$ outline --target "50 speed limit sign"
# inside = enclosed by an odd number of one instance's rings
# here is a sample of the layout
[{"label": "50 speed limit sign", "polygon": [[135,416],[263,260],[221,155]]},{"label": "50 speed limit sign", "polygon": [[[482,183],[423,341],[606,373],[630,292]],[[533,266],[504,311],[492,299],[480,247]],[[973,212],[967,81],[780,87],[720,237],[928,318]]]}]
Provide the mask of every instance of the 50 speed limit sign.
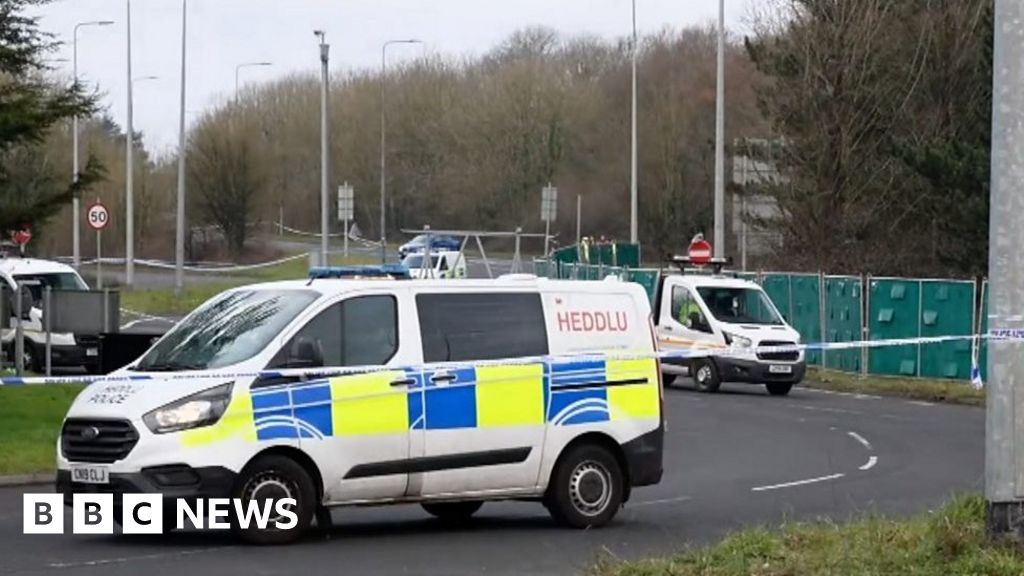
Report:
[{"label": "50 speed limit sign", "polygon": [[87,209],[87,222],[90,227],[97,231],[101,231],[107,227],[110,219],[108,210],[101,202],[97,201]]}]

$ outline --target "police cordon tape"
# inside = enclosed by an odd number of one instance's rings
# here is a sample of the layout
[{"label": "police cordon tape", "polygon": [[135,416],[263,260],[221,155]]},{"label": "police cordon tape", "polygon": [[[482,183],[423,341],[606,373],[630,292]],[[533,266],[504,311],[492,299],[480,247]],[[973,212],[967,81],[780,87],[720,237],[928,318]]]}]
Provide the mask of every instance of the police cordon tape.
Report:
[{"label": "police cordon tape", "polygon": [[668,349],[653,354],[643,353],[616,352],[537,356],[495,360],[466,362],[440,362],[415,366],[314,368],[269,370],[242,372],[228,372],[215,370],[136,374],[132,373],[90,376],[40,377],[0,377],[0,386],[88,384],[95,383],[128,383],[152,381],[266,379],[292,379],[319,380],[339,377],[392,372],[432,373],[482,367],[505,367],[554,362],[573,362],[622,361],[656,359],[663,361],[718,357],[749,358],[753,355],[807,351],[834,351],[934,344],[969,341],[1024,342],[1024,329],[995,329],[984,335],[944,336],[846,342],[832,342],[744,348],[720,348],[700,347],[691,343],[662,343]]}]

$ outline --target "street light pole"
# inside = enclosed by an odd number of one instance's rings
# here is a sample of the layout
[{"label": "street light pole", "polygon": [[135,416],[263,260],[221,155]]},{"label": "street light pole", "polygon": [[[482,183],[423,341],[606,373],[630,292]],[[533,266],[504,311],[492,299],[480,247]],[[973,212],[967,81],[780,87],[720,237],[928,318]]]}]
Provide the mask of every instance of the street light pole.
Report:
[{"label": "street light pole", "polygon": [[318,30],[314,32],[320,39],[320,56],[322,68],[321,107],[321,239],[321,254],[320,265],[325,266],[329,265],[328,256],[329,212],[328,208],[329,200],[328,192],[329,182],[329,122],[328,117],[329,95],[329,55],[330,45],[325,42],[326,35],[324,31]]},{"label": "street light pole", "polygon": [[637,53],[638,49],[636,19],[636,0],[632,0],[632,7],[632,93],[631,116],[631,189],[630,228],[630,242],[636,245],[639,241],[638,236],[638,153],[637,120]]},{"label": "street light pole", "polygon": [[[80,242],[80,196],[76,190],[73,200],[73,263],[76,270],[80,265],[81,261]],[[73,28],[73,77],[76,87],[78,83],[78,33],[80,28],[88,26],[108,26],[114,23],[113,21],[91,21],[79,23]],[[78,184],[80,171],[79,162],[79,118],[76,112],[73,118],[73,183]]]},{"label": "street light pole", "polygon": [[386,120],[385,88],[386,84],[386,53],[389,46],[396,44],[422,44],[422,40],[414,39],[404,39],[386,41],[382,46],[382,51],[380,85],[380,227],[381,263],[385,265],[387,252],[386,241]]},{"label": "street light pole", "polygon": [[175,255],[175,294],[180,297],[183,289],[184,279],[184,248],[185,226],[186,168],[186,102],[187,8],[187,0],[182,0],[182,22],[180,96],[179,131],[176,220]]},{"label": "street light pole", "polygon": [[132,43],[131,38],[131,0],[126,0],[127,56],[127,112],[126,135],[126,239],[125,256],[126,260],[125,277],[125,285],[131,289],[134,281],[134,192],[133,188],[134,170],[134,144],[133,111]]},{"label": "street light pole", "polygon": [[240,70],[244,68],[255,67],[266,67],[274,65],[270,62],[251,62],[237,65],[235,68],[235,99],[237,102],[240,86]]},{"label": "street light pole", "polygon": [[722,258],[725,253],[725,229],[724,206],[725,200],[724,187],[724,140],[725,136],[724,121],[725,112],[724,107],[724,86],[725,82],[724,73],[725,33],[725,0],[719,0],[718,41],[717,64],[716,110],[715,178],[714,183],[714,240],[713,249],[715,258]]}]

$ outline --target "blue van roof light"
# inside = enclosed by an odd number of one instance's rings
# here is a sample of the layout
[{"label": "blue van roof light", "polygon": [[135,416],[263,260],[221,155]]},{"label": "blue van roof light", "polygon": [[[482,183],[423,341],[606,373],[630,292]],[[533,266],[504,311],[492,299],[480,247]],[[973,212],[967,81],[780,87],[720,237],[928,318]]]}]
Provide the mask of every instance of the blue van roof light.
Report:
[{"label": "blue van roof light", "polygon": [[411,276],[407,267],[400,264],[389,264],[377,266],[351,266],[329,267],[315,267],[310,269],[309,276],[310,280],[323,279],[342,279],[375,278],[409,279]]}]

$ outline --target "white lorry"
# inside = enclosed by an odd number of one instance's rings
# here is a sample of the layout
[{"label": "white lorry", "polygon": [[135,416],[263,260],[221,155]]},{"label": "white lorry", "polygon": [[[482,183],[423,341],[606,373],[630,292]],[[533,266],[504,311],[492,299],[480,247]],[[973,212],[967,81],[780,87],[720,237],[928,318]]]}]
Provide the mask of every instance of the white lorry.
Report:
[{"label": "white lorry", "polygon": [[759,347],[784,347],[800,344],[800,334],[787,323],[762,288],[757,283],[721,275],[692,275],[683,273],[662,275],[653,306],[660,351],[703,349],[714,349],[717,353],[690,359],[670,359],[662,361],[663,381],[668,385],[681,376],[690,375],[701,392],[717,392],[723,382],[764,384],[770,394],[780,396],[788,394],[793,386],[803,379],[806,368],[803,351],[757,351]]},{"label": "white lorry", "polygon": [[[45,364],[45,334],[42,322],[42,308],[43,291],[47,285],[55,290],[88,290],[87,286],[74,268],[57,262],[32,258],[6,257],[0,259],[0,286],[5,296],[3,313],[10,317],[10,328],[0,331],[4,353],[13,361],[15,332],[13,328],[15,321],[11,295],[17,290],[26,289],[31,295],[31,309],[23,311],[24,350],[23,355],[24,368],[41,373]],[[98,337],[94,335],[81,335],[54,333],[51,337],[52,365],[62,367],[84,367],[92,373],[99,365]]]}]

